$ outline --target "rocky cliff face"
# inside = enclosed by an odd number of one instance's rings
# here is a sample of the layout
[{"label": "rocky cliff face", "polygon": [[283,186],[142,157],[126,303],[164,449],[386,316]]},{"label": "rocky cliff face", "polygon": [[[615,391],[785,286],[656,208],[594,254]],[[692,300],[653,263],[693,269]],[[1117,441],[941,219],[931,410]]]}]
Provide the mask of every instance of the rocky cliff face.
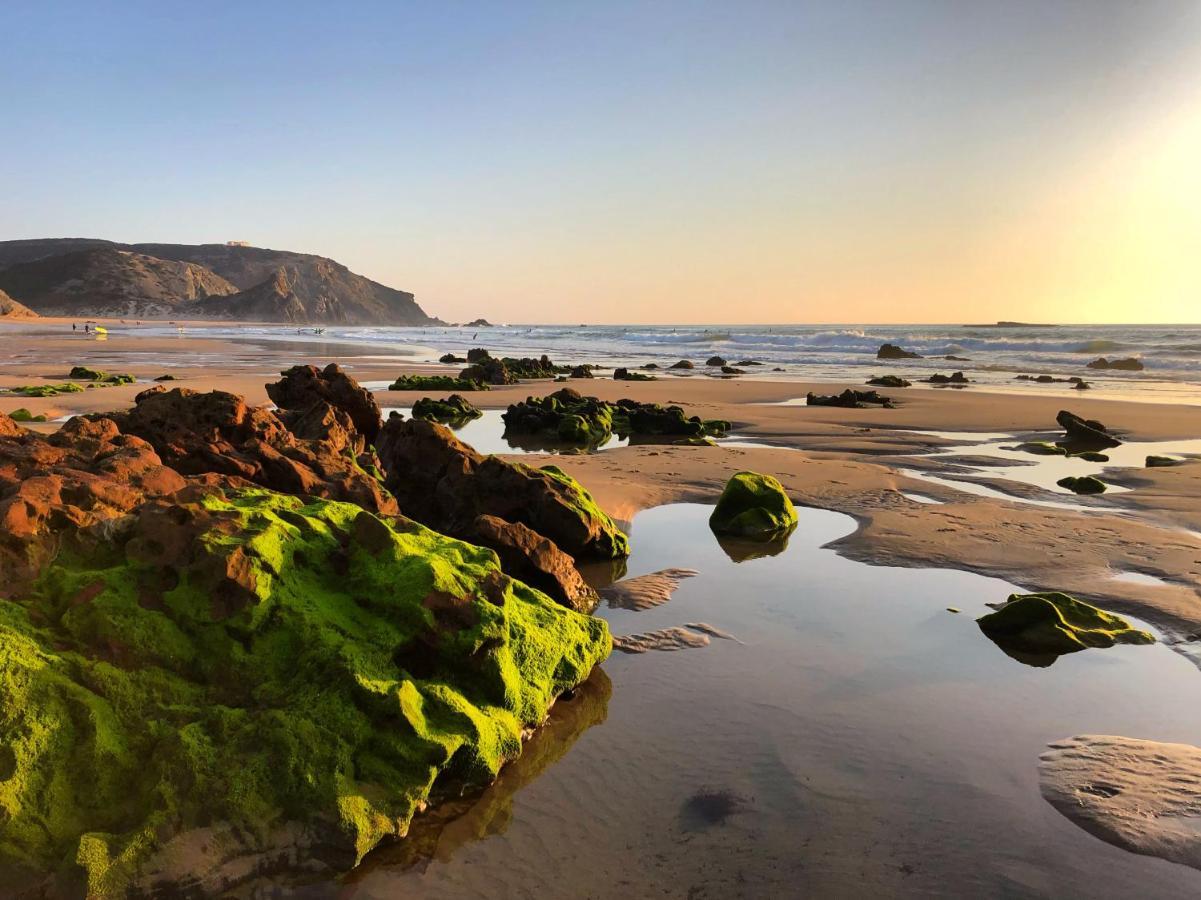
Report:
[{"label": "rocky cliff face", "polygon": [[[390,288],[355,273],[335,261],[315,255],[237,245],[123,244],[75,238],[0,242],[0,286],[37,312],[76,315],[94,315],[207,317],[286,322],[397,325],[435,324],[410,293]],[[98,268],[88,268],[83,261],[102,261]],[[156,274],[148,280],[147,269]]]},{"label": "rocky cliff face", "polygon": [[49,257],[12,266],[0,271],[0,289],[4,289],[41,314],[73,316],[86,315],[129,317],[177,316],[181,307],[200,298],[237,293],[237,288],[219,275],[199,265],[154,257],[126,250],[104,247]]},{"label": "rocky cliff face", "polygon": [[2,290],[0,290],[0,317],[23,318],[32,318],[37,317],[37,314],[12,298]]}]

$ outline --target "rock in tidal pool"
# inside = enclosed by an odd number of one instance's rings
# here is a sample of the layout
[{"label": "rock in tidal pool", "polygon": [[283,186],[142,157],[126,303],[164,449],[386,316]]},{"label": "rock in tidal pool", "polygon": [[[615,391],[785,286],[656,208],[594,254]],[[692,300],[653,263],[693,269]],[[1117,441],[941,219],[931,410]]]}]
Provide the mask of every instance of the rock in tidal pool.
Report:
[{"label": "rock in tidal pool", "polygon": [[1050,666],[1058,656],[1090,648],[1106,648],[1119,643],[1150,644],[1156,640],[1150,633],[1133,628],[1126,620],[1060,592],[1045,592],[1026,594],[1013,594],[993,612],[976,620],[981,631],[1011,656],[1034,666]]},{"label": "rock in tidal pool", "polygon": [[709,519],[710,529],[719,534],[765,539],[775,538],[792,530],[798,521],[795,508],[778,480],[770,476],[752,472],[739,472],[728,481]]},{"label": "rock in tidal pool", "polygon": [[1069,476],[1056,481],[1057,485],[1078,494],[1085,495],[1103,494],[1107,489],[1106,483],[1093,476]]},{"label": "rock in tidal pool", "polygon": [[1110,735],[1080,735],[1050,744],[1040,758],[1039,770],[1041,794],[1055,809],[1089,833],[1122,849],[1201,869],[1201,830],[1196,826],[1201,809],[1201,748],[1189,745],[1157,742]]},{"label": "rock in tidal pool", "polygon": [[411,413],[413,417],[444,423],[463,423],[482,416],[482,412],[473,404],[460,394],[453,394],[444,399],[424,397],[414,403]]},{"label": "rock in tidal pool", "polygon": [[259,488],[225,490],[196,484],[164,501],[148,501],[102,536],[80,534],[67,541],[30,589],[0,603],[0,866],[7,883],[40,886],[50,871],[76,885],[63,892],[98,897],[187,893],[216,896],[263,866],[301,857],[312,868],[348,869],[381,840],[406,833],[411,817],[428,802],[432,785],[484,785],[521,752],[523,732],[543,721],[555,697],[581,683],[612,646],[605,622],[573,612],[501,572],[494,552],[445,537],[406,519],[378,517],[352,504],[279,494]]}]

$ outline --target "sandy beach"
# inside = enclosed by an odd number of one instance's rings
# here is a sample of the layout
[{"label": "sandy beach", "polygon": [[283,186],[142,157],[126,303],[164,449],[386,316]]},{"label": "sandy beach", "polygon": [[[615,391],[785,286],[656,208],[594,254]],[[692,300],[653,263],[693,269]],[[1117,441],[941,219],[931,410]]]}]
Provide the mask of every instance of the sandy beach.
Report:
[{"label": "sandy beach", "polygon": [[[1066,498],[1031,485],[1001,484],[1012,496],[983,496],[963,489],[971,481],[989,485],[984,475],[956,485],[956,465],[934,454],[972,445],[971,434],[1052,435],[1060,408],[1104,423],[1128,442],[1185,441],[1201,437],[1201,407],[1066,396],[912,388],[887,391],[899,408],[842,409],[788,404],[812,391],[828,394],[861,384],[772,381],[769,376],[722,379],[698,373],[687,376],[663,375],[651,382],[616,382],[606,378],[572,380],[571,387],[602,399],[680,404],[687,412],[732,421],[733,447],[629,446],[594,454],[556,455],[553,461],[578,478],[613,516],[627,522],[641,509],[673,502],[713,502],[732,473],[747,469],[776,475],[797,503],[854,515],[859,529],[834,545],[841,554],[872,564],[958,568],[1000,578],[1033,590],[1062,590],[1155,625],[1186,654],[1201,625],[1201,464],[1162,468],[1113,468],[1108,477],[1130,489],[1096,498]],[[381,360],[372,348],[202,337],[186,330],[173,339],[112,332],[104,341],[68,331],[70,320],[38,320],[35,326],[0,330],[0,387],[62,379],[73,364],[134,374],[140,383],[43,398],[0,396],[0,411],[23,407],[52,419],[128,407],[151,380],[167,372],[177,379],[168,386],[242,394],[253,404],[269,403],[263,385],[292,364],[338,362],[355,378],[376,388],[404,373],[445,373],[450,367]],[[492,410],[563,386],[535,380],[470,395],[477,407]],[[376,394],[382,407],[406,407],[424,393],[380,390]],[[1133,572],[1152,576],[1156,583],[1134,583],[1113,576]],[[532,465],[551,460],[535,454],[521,457]],[[59,426],[49,422],[30,427],[49,432]],[[938,479],[914,477],[916,473],[952,476]]]}]

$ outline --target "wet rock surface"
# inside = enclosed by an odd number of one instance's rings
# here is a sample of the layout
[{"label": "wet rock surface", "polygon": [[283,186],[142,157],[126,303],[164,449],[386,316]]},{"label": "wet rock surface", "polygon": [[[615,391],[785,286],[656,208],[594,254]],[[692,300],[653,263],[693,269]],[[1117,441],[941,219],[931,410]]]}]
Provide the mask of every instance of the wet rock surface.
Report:
[{"label": "wet rock surface", "polygon": [[807,394],[806,401],[807,405],[812,406],[851,408],[863,408],[867,406],[877,405],[883,408],[893,408],[893,401],[889,398],[881,395],[874,391],[860,391],[848,388],[838,395],[819,395],[811,392]]},{"label": "wet rock surface", "polygon": [[913,359],[922,358],[919,354],[905,350],[899,346],[888,343],[883,343],[879,349],[876,358],[881,360],[892,359]]}]

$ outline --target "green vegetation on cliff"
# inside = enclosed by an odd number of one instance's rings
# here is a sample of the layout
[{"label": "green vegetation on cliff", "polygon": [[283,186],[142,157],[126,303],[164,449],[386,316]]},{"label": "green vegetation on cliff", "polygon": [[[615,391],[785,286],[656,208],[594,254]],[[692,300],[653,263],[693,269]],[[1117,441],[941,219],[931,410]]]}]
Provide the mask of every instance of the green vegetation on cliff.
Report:
[{"label": "green vegetation on cliff", "polygon": [[181,505],[146,505],[123,531],[103,541],[74,540],[45,572],[30,595],[0,602],[0,852],[32,870],[81,873],[91,896],[118,895],[147,878],[148,864],[201,828],[211,836],[191,846],[213,870],[235,856],[252,856],[304,836],[310,846],[332,850],[351,866],[386,836],[401,834],[438,786],[487,784],[521,749],[522,729],[542,722],[556,695],[579,684],[611,648],[605,622],[574,613],[500,571],[495,554],[403,520],[389,523],[353,505],[250,490],[200,493]]}]

